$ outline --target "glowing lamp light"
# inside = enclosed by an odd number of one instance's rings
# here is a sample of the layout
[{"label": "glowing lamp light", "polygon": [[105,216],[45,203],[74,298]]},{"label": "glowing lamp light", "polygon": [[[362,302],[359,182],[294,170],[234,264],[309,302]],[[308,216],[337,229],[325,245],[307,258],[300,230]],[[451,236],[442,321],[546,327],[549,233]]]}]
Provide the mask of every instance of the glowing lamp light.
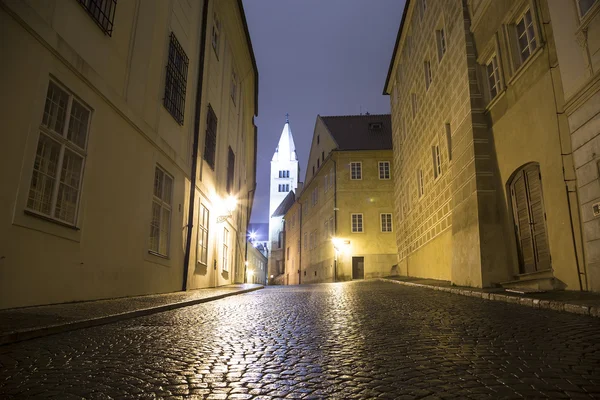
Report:
[{"label": "glowing lamp light", "polygon": [[217,223],[221,223],[225,221],[232,216],[232,213],[235,209],[237,205],[237,199],[233,196],[228,196],[224,201],[224,206],[225,210],[224,211],[228,214],[222,215],[217,217]]},{"label": "glowing lamp light", "polygon": [[249,233],[249,238],[251,241],[255,241],[257,237],[257,233],[254,231],[253,231]]}]

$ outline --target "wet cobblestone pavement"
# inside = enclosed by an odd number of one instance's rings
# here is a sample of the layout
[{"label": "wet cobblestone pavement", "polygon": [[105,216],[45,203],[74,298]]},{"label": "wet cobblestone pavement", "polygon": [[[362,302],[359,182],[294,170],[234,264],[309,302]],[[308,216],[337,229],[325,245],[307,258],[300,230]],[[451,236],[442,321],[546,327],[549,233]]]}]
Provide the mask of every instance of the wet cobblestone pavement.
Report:
[{"label": "wet cobblestone pavement", "polygon": [[120,399],[125,398],[263,399],[282,398],[318,399],[421,398],[600,398],[600,319],[471,298],[377,281],[295,287],[271,287],[252,293],[117,323],[60,334],[0,347],[0,398]]}]

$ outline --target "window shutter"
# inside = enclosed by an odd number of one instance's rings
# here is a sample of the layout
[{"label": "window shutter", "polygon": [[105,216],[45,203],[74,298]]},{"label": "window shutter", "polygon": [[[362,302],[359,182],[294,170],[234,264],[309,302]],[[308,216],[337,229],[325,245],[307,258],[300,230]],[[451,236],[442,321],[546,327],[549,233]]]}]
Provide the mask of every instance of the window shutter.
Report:
[{"label": "window shutter", "polygon": [[226,189],[227,193],[231,194],[233,187],[235,168],[235,155],[231,147],[229,147],[228,152],[227,178]]}]

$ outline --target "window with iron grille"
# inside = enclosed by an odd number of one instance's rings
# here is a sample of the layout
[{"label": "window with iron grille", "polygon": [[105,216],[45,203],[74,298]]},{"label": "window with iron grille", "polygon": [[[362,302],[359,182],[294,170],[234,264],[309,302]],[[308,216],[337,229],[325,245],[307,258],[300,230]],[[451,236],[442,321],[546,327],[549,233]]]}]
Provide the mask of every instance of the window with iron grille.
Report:
[{"label": "window with iron grille", "polygon": [[233,189],[235,170],[235,155],[231,147],[229,147],[228,150],[228,158],[227,175],[226,190],[230,195]]},{"label": "window with iron grille", "polygon": [[392,232],[392,214],[390,213],[382,213],[381,215],[380,213],[381,227],[381,232]]},{"label": "window with iron grille", "polygon": [[170,36],[170,40],[167,67],[166,65],[165,93],[163,103],[165,107],[179,124],[183,126],[184,118],[186,87],[188,64],[189,60],[176,38],[173,31]]},{"label": "window with iron grille", "polygon": [[361,180],[362,178],[362,163],[360,162],[352,162],[350,163],[351,171],[351,175],[350,179],[353,180]]},{"label": "window with iron grille", "polygon": [[229,249],[229,230],[226,228],[224,228],[223,235],[223,240],[222,269],[224,271],[228,271]]},{"label": "window with iron grille", "polygon": [[200,207],[198,219],[198,250],[197,261],[202,264],[207,265],[208,246],[209,220],[209,210],[205,206],[201,204]]},{"label": "window with iron grille", "polygon": [[90,121],[91,111],[72,95],[51,80],[48,87],[42,122],[40,128],[36,154],[26,207],[30,211],[70,225],[75,225],[78,209],[80,192],[86,155],[86,150]]},{"label": "window with iron grille", "polygon": [[152,213],[150,237],[150,247],[149,251],[164,256],[168,256],[170,233],[171,211],[172,194],[173,178],[160,167],[156,166],[155,171],[152,208]]},{"label": "window with iron grille", "polygon": [[360,213],[353,214],[355,213],[351,214],[351,231],[354,233],[359,233],[363,232],[363,215],[364,214]]},{"label": "window with iron grille", "polygon": [[207,124],[205,142],[204,155],[204,159],[213,171],[215,167],[215,156],[217,137],[217,118],[211,106],[209,104],[207,115]]},{"label": "window with iron grille", "polygon": [[84,8],[106,35],[112,36],[114,18],[117,0],[77,0],[80,5]]},{"label": "window with iron grille", "polygon": [[389,180],[390,178],[390,162],[388,161],[381,161],[383,162],[379,162],[379,179],[384,180]]}]

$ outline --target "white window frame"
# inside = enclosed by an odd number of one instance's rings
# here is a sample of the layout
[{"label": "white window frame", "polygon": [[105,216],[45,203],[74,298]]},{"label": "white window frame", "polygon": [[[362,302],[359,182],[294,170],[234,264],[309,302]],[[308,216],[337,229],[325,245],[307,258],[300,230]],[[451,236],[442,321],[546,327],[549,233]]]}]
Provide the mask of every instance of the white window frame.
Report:
[{"label": "white window frame", "polygon": [[[380,231],[383,233],[389,233],[393,232],[393,220],[392,213],[380,213]],[[389,216],[389,220],[388,222],[388,218]]]},{"label": "white window frame", "polygon": [[[489,98],[489,101],[491,101],[497,97],[503,90],[500,69],[500,64],[499,59],[496,53],[493,53],[488,59],[484,67],[486,78],[487,90],[487,94]],[[491,93],[494,88],[497,93]]]},{"label": "white window frame", "polygon": [[209,237],[210,217],[210,213],[209,209],[202,204],[200,204],[198,216],[198,222],[197,245],[197,263],[205,265],[209,264],[208,263],[208,245]]},{"label": "white window frame", "polygon": [[[48,88],[46,94],[44,115],[40,124],[35,158],[25,208],[30,213],[69,226],[76,226],[78,218],[85,163],[87,156],[87,146],[93,110],[62,85],[53,80],[49,80]],[[69,136],[83,133],[71,131],[72,126],[81,120],[73,115],[73,106],[74,102],[80,111],[87,112],[83,142],[75,143],[76,137]],[[68,190],[75,191],[75,200],[71,218],[66,218],[59,213],[63,202],[68,206]],[[66,96],[66,103],[62,109],[63,115],[57,109],[57,104],[47,97],[52,87],[60,97]],[[64,167],[75,158],[80,158],[81,164],[78,171],[66,171],[72,175],[64,176]],[[55,148],[55,162],[45,159],[46,147],[43,140]],[[51,186],[49,197],[44,188],[49,182]],[[72,154],[74,158],[65,158],[65,152]],[[57,123],[61,123],[60,131],[55,130]],[[38,182],[42,188],[42,192],[36,190]],[[70,185],[76,179],[76,186]],[[49,201],[44,201],[45,196]],[[44,153],[39,155],[40,150]],[[53,115],[53,111],[58,113]],[[80,130],[83,125],[79,125]]]},{"label": "white window frame", "polygon": [[[391,178],[391,165],[390,161],[379,161],[378,163],[379,177],[380,180],[390,180]],[[387,177],[386,174],[386,165],[387,167]],[[383,166],[383,170],[382,169]],[[382,174],[383,171],[383,175]]]},{"label": "white window frame", "polygon": [[431,62],[427,59],[424,63],[424,69],[425,79],[426,91],[429,89],[433,81],[432,74],[431,66]]},{"label": "white window frame", "polygon": [[[541,47],[540,34],[538,30],[537,17],[534,7],[535,3],[527,1],[525,6],[516,16],[512,21],[509,34],[511,45],[513,63],[516,71],[529,60],[530,60],[535,51]],[[527,42],[526,47],[521,47],[521,44],[519,40],[524,34]],[[518,26],[521,21],[523,21],[524,29],[523,33],[519,35]],[[531,24],[526,26],[526,17],[528,13],[531,20]],[[529,53],[524,59],[523,55],[526,48]],[[533,37],[529,37],[531,33],[529,29],[530,26],[533,31]]]},{"label": "white window frame", "polygon": [[[158,163],[155,167],[152,207],[152,216],[150,237],[149,250],[150,253],[168,258],[170,250],[170,238],[172,215],[172,200],[174,184],[174,178],[163,168]],[[156,242],[156,247],[153,246],[152,236],[155,225],[158,229],[158,236]],[[164,212],[168,211],[168,221],[166,222],[167,230],[163,238]],[[159,207],[158,219],[157,224],[154,223],[153,214],[154,216],[154,205]],[[156,191],[157,185],[157,179],[160,179],[159,171],[163,176],[160,185],[161,192],[157,195]],[[165,191],[167,179],[170,179],[170,193],[166,194]]]},{"label": "white window frame", "polygon": [[433,167],[434,179],[435,179],[439,178],[442,174],[441,161],[441,153],[439,144],[435,144],[431,146],[433,147],[432,148]]},{"label": "white window frame", "polygon": [[418,198],[422,198],[424,195],[424,186],[423,169],[418,169],[417,172],[417,184]]},{"label": "white window frame", "polygon": [[446,27],[442,26],[440,28],[435,31],[436,40],[438,56],[438,60],[440,63],[447,51],[447,41],[445,28]]},{"label": "white window frame", "polygon": [[362,162],[358,162],[354,161],[350,163],[350,179],[353,180],[362,180]]},{"label": "white window frame", "polygon": [[[362,213],[352,213],[351,216],[351,232],[354,233],[364,233],[364,218]],[[356,218],[356,222],[355,224],[355,220]]]},{"label": "white window frame", "polygon": [[229,264],[228,266],[229,260],[229,231],[225,226],[223,229],[223,238],[222,259],[222,271],[227,272],[229,271]]}]

